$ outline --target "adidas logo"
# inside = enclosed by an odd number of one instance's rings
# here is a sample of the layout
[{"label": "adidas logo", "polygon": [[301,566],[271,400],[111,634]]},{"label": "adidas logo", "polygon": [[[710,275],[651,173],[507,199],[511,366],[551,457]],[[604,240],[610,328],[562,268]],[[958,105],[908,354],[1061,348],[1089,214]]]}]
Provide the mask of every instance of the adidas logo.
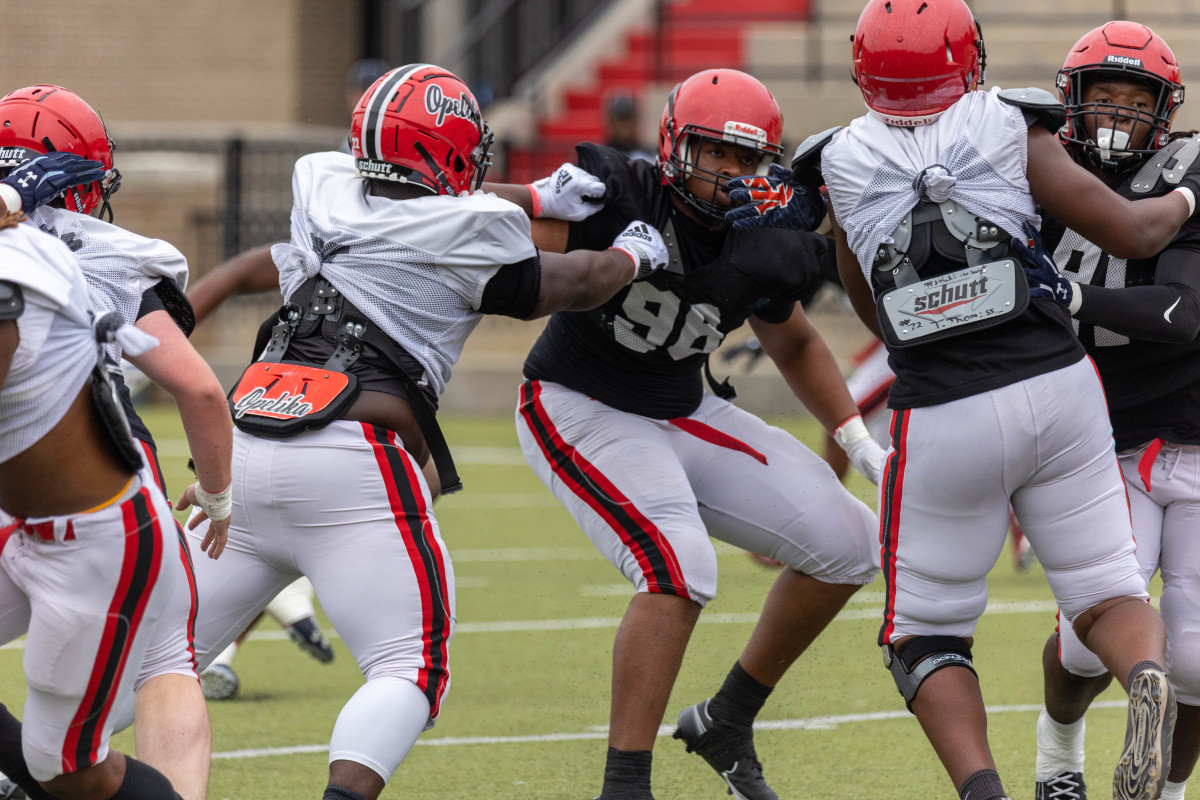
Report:
[{"label": "adidas logo", "polygon": [[561,194],[565,186],[572,181],[572,175],[564,170],[559,173],[555,185],[555,194]]},{"label": "adidas logo", "polygon": [[626,235],[642,239],[647,242],[652,242],[653,238],[650,234],[646,225],[644,224],[626,230]]}]

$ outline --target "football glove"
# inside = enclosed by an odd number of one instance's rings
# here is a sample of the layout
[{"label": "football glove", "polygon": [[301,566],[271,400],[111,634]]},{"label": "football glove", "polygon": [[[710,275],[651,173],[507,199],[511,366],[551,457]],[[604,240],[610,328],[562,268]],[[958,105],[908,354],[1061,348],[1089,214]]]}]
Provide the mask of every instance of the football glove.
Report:
[{"label": "football glove", "polygon": [[614,241],[611,247],[625,253],[633,260],[636,270],[633,280],[643,278],[666,265],[669,259],[668,250],[659,231],[647,223],[640,221],[633,221]]},{"label": "football glove", "polygon": [[[20,200],[20,208],[8,208],[10,212],[29,212],[57,198],[68,188],[102,180],[107,172],[101,163],[67,152],[52,152],[34,157],[15,167],[7,177],[0,179],[0,183],[13,189]],[[11,195],[7,195],[6,200],[11,199]]]},{"label": "football glove", "polygon": [[845,421],[835,430],[833,436],[836,442],[845,452],[852,465],[874,485],[878,485],[882,471],[885,452],[870,435],[860,415],[856,414]]},{"label": "football glove", "polygon": [[1031,297],[1051,298],[1065,307],[1072,316],[1078,311],[1082,301],[1082,297],[1077,285],[1062,275],[1037,230],[1030,221],[1025,221],[1023,225],[1024,236],[1012,238],[1011,245],[1022,261],[1025,274],[1027,278]]},{"label": "football glove", "polygon": [[528,185],[533,199],[533,217],[575,221],[584,220],[602,208],[606,187],[602,181],[590,173],[570,163],[563,163],[555,172]]},{"label": "football glove", "polygon": [[764,227],[784,228],[805,231],[814,231],[826,214],[825,202],[817,188],[796,183],[790,170],[778,164],[770,164],[767,176],[748,176],[730,180],[728,186],[732,207],[724,216],[736,231]]}]

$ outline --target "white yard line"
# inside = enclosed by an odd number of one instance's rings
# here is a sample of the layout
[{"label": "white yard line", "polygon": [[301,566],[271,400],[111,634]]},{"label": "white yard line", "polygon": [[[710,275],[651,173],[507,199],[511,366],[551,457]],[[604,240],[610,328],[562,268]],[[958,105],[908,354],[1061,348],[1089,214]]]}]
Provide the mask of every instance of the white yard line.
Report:
[{"label": "white yard line", "polygon": [[[607,739],[607,726],[596,726],[586,731],[537,734],[517,736],[453,737],[430,737],[416,740],[417,746],[444,747],[476,745],[515,744]],[[910,712],[895,710],[784,720],[771,720],[756,722],[753,728],[760,731],[808,730],[815,731],[833,730],[843,725],[911,718]],[[289,747],[252,749],[214,753],[212,759],[239,759],[327,752],[327,745],[304,745]],[[986,710],[988,714],[1017,713],[1038,713],[1043,706],[1034,704],[989,706]],[[1091,708],[1124,708],[1125,701],[1115,700],[1094,703]],[[658,732],[659,737],[669,736],[674,732],[675,725],[663,725]]]}]

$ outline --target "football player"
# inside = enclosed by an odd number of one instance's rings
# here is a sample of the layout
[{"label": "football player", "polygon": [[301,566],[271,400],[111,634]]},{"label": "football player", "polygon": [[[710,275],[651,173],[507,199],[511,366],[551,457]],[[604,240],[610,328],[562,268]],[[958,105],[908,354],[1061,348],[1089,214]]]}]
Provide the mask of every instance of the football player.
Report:
[{"label": "football player", "polygon": [[[1195,533],[1200,506],[1200,300],[1200,223],[1191,218],[1165,250],[1146,258],[1118,258],[1067,226],[1047,217],[1042,233],[1063,273],[1046,273],[1042,287],[1065,305],[1081,342],[1100,372],[1130,507],[1137,558],[1146,582],[1160,569],[1163,580],[1161,610],[1167,633],[1166,667],[1179,706],[1170,763],[1162,799],[1181,800],[1200,751],[1200,542]],[[1185,149],[1200,147],[1200,143],[1181,133],[1172,139],[1169,127],[1184,95],[1178,63],[1165,41],[1143,24],[1115,20],[1086,33],[1071,49],[1056,82],[1067,113],[1067,127],[1059,134],[1073,160],[1128,199],[1161,196],[1174,188],[1167,162]],[[1037,799],[1080,800],[1087,797],[1083,778],[1084,710],[1111,681],[1111,674],[1067,624],[1047,640],[1044,655],[1046,705],[1038,720]],[[1167,770],[1165,760],[1153,768]]]},{"label": "football player", "polygon": [[[1054,135],[1066,120],[1057,98],[1035,89],[981,91],[985,59],[981,27],[963,0],[870,0],[860,16],[852,42],[853,73],[869,113],[827,136],[820,163],[835,226],[840,276],[859,315],[886,343],[897,376],[890,393],[892,442],[880,484],[881,564],[886,581],[884,618],[878,640],[899,691],[919,721],[962,798],[989,800],[1006,797],[988,745],[984,705],[971,657],[974,629],[987,601],[986,576],[1004,544],[1010,502],[1045,571],[1064,620],[1122,683],[1129,695],[1126,743],[1114,774],[1114,799],[1150,800],[1160,793],[1170,750],[1176,703],[1165,673],[1165,631],[1159,614],[1147,603],[1101,385],[1061,306],[1025,272],[1053,269],[1036,229],[1036,204],[1116,258],[1146,258],[1166,247],[1194,211],[1200,176],[1181,167],[1178,186],[1163,196],[1132,203],[1109,190],[1101,179],[1073,162]],[[797,154],[800,165],[811,160],[812,144]]]},{"label": "football player", "polygon": [[[662,115],[656,165],[589,142],[578,146],[578,167],[603,182],[604,209],[569,226],[567,250],[600,247],[634,220],[642,218],[664,233],[672,257],[668,267],[636,281],[593,311],[555,313],[527,358],[516,417],[520,441],[529,464],[596,546],[637,589],[616,635],[613,654],[613,694],[602,800],[651,799],[651,752],[690,636],[703,608],[716,594],[717,558],[710,536],[784,563],[749,642],[715,696],[681,711],[675,736],[709,763],[740,799],[775,799],[756,754],[751,725],[779,680],[857,589],[877,575],[872,544],[876,517],[846,491],[826,463],[795,438],[732,404],[729,383],[703,386],[708,356],[730,332],[747,321],[801,403],[840,441],[857,467],[874,481],[883,451],[870,439],[829,349],[797,303],[832,254],[823,236],[769,225],[751,205],[745,231],[730,227],[731,193],[760,191],[773,196],[774,211],[814,227],[824,215],[823,202],[811,189],[776,195],[777,179],[768,169],[781,151],[782,116],[774,97],[760,81],[738,70],[718,69],[697,73],[673,88]],[[545,182],[533,184],[535,199]]]},{"label": "football player", "polygon": [[[0,219],[0,494],[0,503],[12,521],[0,530],[0,644],[26,635],[23,663],[28,687],[23,726],[4,725],[0,733],[5,772],[36,798],[140,800],[180,799],[169,780],[158,770],[108,748],[116,708],[132,702],[139,668],[156,640],[155,627],[169,622],[171,595],[185,592],[183,571],[170,568],[179,546],[169,504],[147,474],[107,375],[101,343],[117,341],[133,356],[152,349],[156,340],[124,323],[117,314],[94,315],[78,264],[67,246],[9,214]],[[102,178],[105,170],[98,165],[89,182]],[[0,191],[5,207],[13,208],[9,193]],[[28,163],[16,171],[30,177]]]},{"label": "football player", "polygon": [[[51,151],[73,152],[101,162],[107,171],[101,180],[68,190],[63,198],[30,212],[30,223],[67,244],[79,260],[93,305],[99,313],[116,311],[124,321],[157,338],[161,345],[144,354],[128,356],[130,361],[176,400],[199,479],[185,490],[180,505],[199,504],[214,521],[202,546],[211,559],[220,555],[228,526],[232,429],[222,387],[210,367],[187,341],[195,320],[183,292],[187,279],[187,260],[168,243],[134,234],[112,224],[109,199],[121,180],[113,165],[113,144],[101,116],[76,94],[60,86],[36,85],[14,91],[0,99],[0,170],[15,167],[28,158]],[[176,627],[158,626],[163,638],[154,643],[137,679],[136,706],[118,709],[117,730],[137,720],[135,747],[139,756],[168,775],[186,800],[202,800],[207,794],[210,736],[207,711],[198,681],[191,636],[196,607],[190,550],[180,527],[169,568],[180,572],[180,584],[187,588],[175,597],[170,615]],[[107,346],[109,368],[148,471],[142,478],[166,492],[153,438],[137,414],[118,368],[122,349],[115,342]]]},{"label": "football player", "polygon": [[455,628],[454,573],[432,509],[433,491],[421,471],[428,460],[436,466],[435,485],[448,492],[461,486],[433,411],[467,337],[485,313],[531,319],[559,309],[593,307],[635,278],[663,266],[667,258],[662,238],[639,223],[613,235],[602,252],[543,253],[534,248],[528,215],[513,204],[477,190],[488,165],[491,134],[466,83],[440,67],[415,63],[386,72],[362,97],[350,125],[353,155],[330,152],[304,156],[294,167],[291,242],[271,248],[286,305],[261,328],[254,361],[233,391],[235,510],[229,544],[220,564],[200,560],[195,569],[202,603],[196,624],[196,651],[202,667],[239,634],[279,590],[303,573],[311,579],[323,607],[367,679],[345,705],[332,731],[325,800],[375,800],[421,732],[435,723],[450,683],[449,644]]}]

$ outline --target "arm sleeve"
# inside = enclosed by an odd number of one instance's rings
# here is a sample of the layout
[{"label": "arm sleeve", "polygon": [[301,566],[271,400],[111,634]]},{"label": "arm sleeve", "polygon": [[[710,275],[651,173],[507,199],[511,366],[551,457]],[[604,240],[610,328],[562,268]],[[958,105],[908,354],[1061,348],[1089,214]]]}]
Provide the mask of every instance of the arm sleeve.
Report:
[{"label": "arm sleeve", "polygon": [[1179,343],[1191,342],[1200,332],[1200,252],[1188,249],[1173,249],[1162,253],[1157,268],[1154,286],[1119,288],[1114,289],[1078,284],[1082,297],[1082,304],[1075,318],[1139,340]]},{"label": "arm sleeve", "polygon": [[137,315],[138,320],[157,310],[166,310],[162,300],[153,287],[142,292],[141,301]]},{"label": "arm sleeve", "polygon": [[527,320],[536,308],[540,292],[541,266],[539,254],[517,263],[503,266],[496,272],[486,284],[478,310],[482,313],[500,315]]}]

